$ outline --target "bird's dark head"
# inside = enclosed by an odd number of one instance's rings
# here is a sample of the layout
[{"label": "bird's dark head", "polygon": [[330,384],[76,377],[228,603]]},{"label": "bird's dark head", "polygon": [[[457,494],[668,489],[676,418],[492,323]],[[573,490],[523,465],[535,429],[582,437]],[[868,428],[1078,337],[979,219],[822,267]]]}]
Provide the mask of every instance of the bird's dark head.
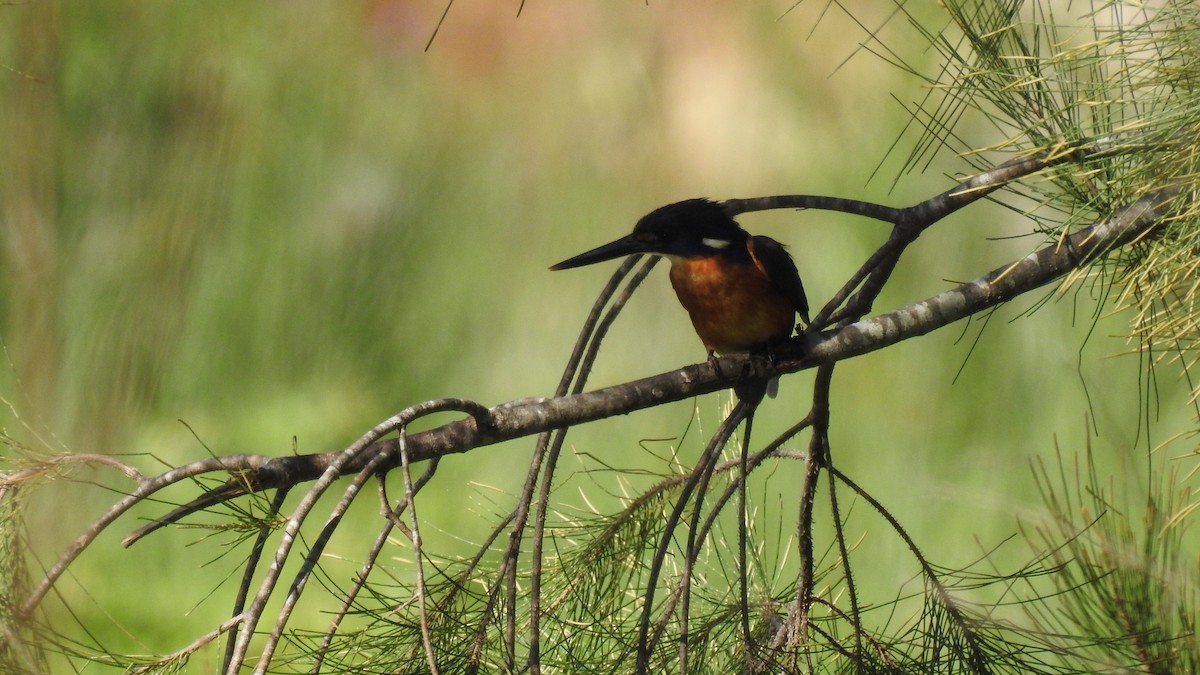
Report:
[{"label": "bird's dark head", "polygon": [[661,207],[641,218],[630,235],[581,254],[552,266],[552,270],[568,269],[638,253],[650,253],[675,257],[690,258],[716,255],[733,246],[743,245],[750,235],[718,204],[706,199],[692,199]]}]

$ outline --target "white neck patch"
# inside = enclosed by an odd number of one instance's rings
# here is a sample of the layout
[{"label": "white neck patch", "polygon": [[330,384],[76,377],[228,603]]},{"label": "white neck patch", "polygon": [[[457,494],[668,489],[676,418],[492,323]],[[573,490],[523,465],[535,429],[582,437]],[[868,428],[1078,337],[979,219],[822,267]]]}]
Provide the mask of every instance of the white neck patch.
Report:
[{"label": "white neck patch", "polygon": [[708,247],[716,249],[724,249],[729,247],[732,242],[728,240],[709,238],[702,238],[701,242]]}]

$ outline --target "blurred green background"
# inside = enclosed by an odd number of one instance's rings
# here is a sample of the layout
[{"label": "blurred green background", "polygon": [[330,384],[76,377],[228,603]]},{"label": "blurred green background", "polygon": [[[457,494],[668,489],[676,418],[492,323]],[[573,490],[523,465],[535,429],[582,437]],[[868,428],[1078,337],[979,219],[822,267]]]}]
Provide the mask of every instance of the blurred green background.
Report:
[{"label": "blurred green background", "polygon": [[[395,411],[421,400],[454,395],[490,404],[552,392],[581,320],[612,266],[551,274],[547,265],[625,233],[645,211],[684,198],[813,193],[908,205],[945,189],[965,166],[946,154],[922,173],[895,179],[908,144],[887,153],[909,118],[901,105],[926,95],[920,83],[857,45],[867,38],[853,21],[826,5],[783,2],[527,3],[455,3],[427,51],[444,3],[398,1],[233,3],[35,2],[0,6],[0,81],[2,254],[0,333],[7,363],[0,377],[5,430],[36,451],[121,454],[147,472],[213,454],[337,450]],[[1147,449],[1187,425],[1186,387],[1164,376],[1157,398],[1140,396],[1138,357],[1107,358],[1126,351],[1124,315],[1107,316],[1093,329],[1097,293],[1085,287],[1024,316],[1045,294],[1002,307],[976,344],[980,323],[956,327],[838,366],[834,387],[834,461],[892,509],[934,560],[961,566],[1017,530],[1016,516],[1041,513],[1029,462],[1082,449],[1092,426],[1102,466],[1144,484]],[[131,521],[102,538],[61,587],[81,623],[107,646],[132,651],[175,650],[226,615],[229,591],[204,599],[237,564],[237,554],[206,567],[221,549],[203,533],[168,531],[125,551],[116,545]],[[910,253],[876,310],[907,304],[1023,255],[1038,245],[1025,220],[982,203],[936,227]],[[520,485],[531,442],[482,449],[447,460],[421,508],[447,556],[467,551]],[[705,355],[659,269],[613,330],[591,384],[603,386],[701,361]],[[791,244],[813,303],[820,305],[887,233],[878,223],[813,212],[744,216],[743,225]],[[572,436],[571,447],[618,466],[664,468],[638,441],[678,437],[694,417],[710,432],[729,396],[712,396],[587,426]],[[105,472],[81,470],[29,498],[34,550],[44,565],[115,497],[88,480],[121,490],[130,485]],[[913,574],[895,538],[865,517],[859,582],[886,597]],[[755,438],[767,440],[807,408],[811,374],[799,374],[761,412]],[[793,531],[798,468],[767,480],[767,530]],[[373,495],[338,542],[344,580],[378,525]],[[616,503],[576,473],[591,461],[585,454],[566,458],[563,504]],[[933,57],[892,22],[881,37],[921,69]],[[867,27],[886,24],[887,2],[850,4]],[[1018,542],[1000,550],[1001,561],[1021,562],[1029,554]],[[995,143],[986,130],[962,130],[980,146]],[[694,427],[680,455],[696,453]]]}]

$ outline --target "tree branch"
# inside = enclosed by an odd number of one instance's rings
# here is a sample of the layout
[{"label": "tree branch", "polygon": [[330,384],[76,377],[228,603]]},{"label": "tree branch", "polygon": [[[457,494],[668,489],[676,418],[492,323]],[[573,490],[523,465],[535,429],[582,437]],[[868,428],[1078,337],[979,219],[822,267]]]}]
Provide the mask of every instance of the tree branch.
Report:
[{"label": "tree branch", "polygon": [[[1179,188],[1162,188],[1115,212],[1109,219],[1081,229],[1021,259],[920,302],[827,332],[798,337],[775,353],[773,359],[760,354],[733,354],[718,358],[715,364],[703,363],[603,389],[561,397],[520,399],[502,404],[471,417],[407,436],[407,448],[412,462],[464,452],[480,447],[632,412],[830,363],[859,356],[930,332],[1052,282],[1117,248],[1149,234],[1170,208]],[[341,453],[330,452],[280,457],[240,455],[209,463],[215,469],[240,472],[238,478],[132,533],[123,541],[127,546],[152,531],[203,508],[250,492],[293,485],[318,478]],[[395,438],[380,440],[341,467],[342,476],[356,473],[377,453],[388,453],[392,458],[381,470],[399,462]],[[166,475],[195,475],[183,466],[150,481],[167,485]],[[143,498],[154,490],[138,489]]]}]

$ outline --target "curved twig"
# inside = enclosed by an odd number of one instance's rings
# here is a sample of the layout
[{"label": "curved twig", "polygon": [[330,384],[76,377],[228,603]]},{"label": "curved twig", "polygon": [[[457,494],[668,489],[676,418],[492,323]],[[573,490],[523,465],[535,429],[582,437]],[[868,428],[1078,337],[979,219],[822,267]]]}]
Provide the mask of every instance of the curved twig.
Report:
[{"label": "curved twig", "polygon": [[[243,576],[239,585],[233,608],[232,616],[239,620],[245,609],[245,605],[253,579],[269,536],[273,529],[270,525],[270,520],[279,514],[291,488],[283,487],[278,490],[273,498],[266,518],[260,526],[250,553],[244,565]],[[228,670],[237,634],[230,630],[226,643],[222,666],[222,673]]]},{"label": "curved twig", "polygon": [[424,553],[415,498],[417,491],[411,477],[410,463],[405,443],[406,430],[402,427],[399,431],[399,451],[401,459],[401,470],[410,520],[411,536],[413,546],[417,602],[421,637],[427,663],[431,675],[441,675],[430,631],[426,593],[426,585],[424,569]]},{"label": "curved twig", "polygon": [[153,662],[127,671],[135,675],[144,673],[163,672],[159,670],[165,665],[175,661],[180,662],[215,640],[223,633],[230,633],[241,622],[242,617],[236,615],[217,627],[200,636],[187,646],[168,655],[157,659]]},{"label": "curved twig", "polygon": [[891,223],[895,223],[900,217],[902,209],[853,199],[811,195],[782,195],[754,198],[738,198],[725,200],[721,204],[730,216],[736,216],[748,212],[784,209],[812,209],[836,211]]},{"label": "curved twig", "polygon": [[[716,450],[703,466],[698,462],[696,470],[700,471],[700,479],[692,499],[692,514],[687,530],[687,539],[684,554],[684,567],[680,579],[681,609],[679,617],[679,671],[681,675],[686,675],[688,671],[688,661],[690,612],[689,608],[694,570],[705,541],[698,536],[701,519],[704,514],[702,507],[720,455],[720,450],[728,444],[737,428],[737,422],[732,423],[726,422],[717,431],[709,442]],[[741,420],[749,427],[758,402],[750,399],[739,399],[730,415],[731,420],[740,414]],[[659,638],[664,632],[669,615],[664,613],[648,651],[652,651]],[[669,542],[674,533],[666,530],[663,534],[663,542]],[[645,607],[651,607],[650,597],[648,593]],[[654,564],[663,564],[656,560]]]},{"label": "curved twig", "polygon": [[[244,663],[249,644],[267,601],[272,594],[302,524],[326,490],[340,477],[341,466],[365,451],[381,436],[404,426],[420,416],[446,410],[457,410],[481,417],[487,415],[487,409],[475,403],[458,399],[445,399],[425,402],[409,408],[379,424],[339,455],[299,503],[284,528],[279,546],[255,597],[247,611],[229,660],[228,675],[235,675]],[[346,494],[336,507],[321,535],[295,579],[280,611],[274,628],[263,648],[255,670],[256,674],[265,672],[282,632],[282,627],[298,599],[308,575],[325,541],[362,484],[390,458],[391,450],[373,455],[359,470],[360,474],[347,490]]]},{"label": "curved twig", "polygon": [[754,410],[750,410],[745,423],[745,432],[739,448],[739,472],[737,490],[737,565],[739,581],[738,599],[743,646],[743,670],[749,671],[753,649],[753,645],[749,614],[749,581],[750,571],[747,554],[748,538],[748,507],[747,488],[749,469],[748,455],[753,426]]},{"label": "curved twig", "polygon": [[[549,440],[537,503],[535,517],[531,555],[530,587],[529,652],[527,661],[531,672],[536,675],[540,672],[540,644],[541,588],[546,515],[550,509],[549,500],[555,472],[568,429],[564,428],[555,431]],[[587,351],[579,364],[575,384],[569,391],[573,394],[580,394],[583,390],[604,338],[634,292],[646,278],[661,258],[653,255],[631,276],[623,291],[614,299],[611,306],[591,332]],[[636,263],[641,256],[630,257],[630,264]],[[567,378],[565,373],[560,388],[566,383]],[[543,433],[538,444],[545,438]]]},{"label": "curved twig", "polygon": [[[788,615],[788,629],[786,633],[786,647],[791,654],[801,651],[795,648],[808,639],[809,615],[813,595],[814,567],[812,532],[813,507],[818,478],[829,451],[829,403],[833,364],[825,364],[818,368],[813,388],[813,399],[811,413],[813,420],[813,430],[805,463],[805,471],[799,507],[797,530],[800,552],[800,568],[795,601]],[[776,645],[771,645],[768,651],[774,651]]]},{"label": "curved twig", "polygon": [[[49,591],[70,565],[106,528],[131,508],[159,490],[187,479],[215,471],[232,472],[248,469],[255,465],[260,465],[271,458],[255,455],[229,455],[231,456],[209,458],[172,469],[157,476],[139,481],[136,489],[112,506],[81,533],[47,571],[39,584],[33,588],[29,595],[15,613],[15,619],[19,622],[25,621],[37,607]],[[222,499],[209,505],[226,501]]]},{"label": "curved twig", "polygon": [[[334,638],[358,595],[365,586],[370,573],[373,569],[393,529],[404,523],[398,517],[407,507],[409,500],[407,495],[393,508],[386,494],[385,475],[376,474],[380,487],[380,494],[385,521],[380,533],[376,537],[359,571],[356,575],[340,605],[323,636],[314,658],[314,663],[309,672],[315,675],[321,671],[326,656]],[[415,494],[435,475],[439,462],[438,458],[430,461],[426,469],[417,480],[413,490]]]},{"label": "curved twig", "polygon": [[[855,637],[855,662],[861,664],[863,659],[862,646],[862,640],[863,634],[861,612],[852,568],[849,558],[849,548],[846,542],[844,522],[841,515],[837,494],[837,488],[835,474],[831,471],[826,474],[828,478],[829,491],[830,515],[835,534],[840,556],[850,607],[850,618]],[[831,449],[827,448],[825,456],[826,465],[832,470],[833,466]]]},{"label": "curved twig", "polygon": [[943,606],[963,635],[971,652],[970,659],[976,673],[991,673],[987,665],[988,658],[987,653],[979,643],[975,632],[945,586],[941,582],[934,569],[900,523],[881,503],[847,476],[833,467],[828,467],[829,471],[840,481],[869,503],[873,509],[883,517],[906,545],[920,566],[926,578],[932,586],[937,601]]},{"label": "curved twig", "polygon": [[[650,565],[644,594],[637,641],[637,673],[647,673],[651,656],[658,639],[662,632],[663,624],[650,635],[650,617],[653,611],[653,600],[657,584],[674,531],[693,492],[702,480],[706,483],[721,449],[733,431],[744,418],[749,408],[745,401],[739,401],[711,438],[682,487],[671,512],[664,523],[658,547]],[[690,566],[683,576],[690,583]],[[681,639],[681,644],[686,644],[686,634]]]}]

